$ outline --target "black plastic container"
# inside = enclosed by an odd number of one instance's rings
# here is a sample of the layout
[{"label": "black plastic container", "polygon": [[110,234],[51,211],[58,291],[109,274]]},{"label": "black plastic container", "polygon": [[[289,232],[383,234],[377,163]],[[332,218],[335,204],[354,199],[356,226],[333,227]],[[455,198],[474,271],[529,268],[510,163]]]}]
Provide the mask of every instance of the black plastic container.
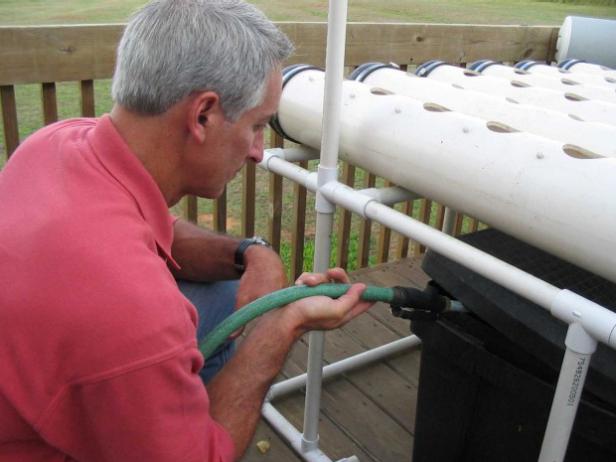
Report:
[{"label": "black plastic container", "polygon": [[[537,461],[564,352],[565,324],[555,319],[545,310],[453,262],[430,251],[424,259],[424,269],[446,292],[466,305],[471,313],[446,313],[437,321],[413,321],[411,328],[423,341],[413,462],[432,461]],[[616,461],[616,352],[600,344],[593,358],[565,461]],[[616,305],[616,285],[495,230],[487,230],[462,237],[466,242],[562,288],[568,288],[612,310]]]}]

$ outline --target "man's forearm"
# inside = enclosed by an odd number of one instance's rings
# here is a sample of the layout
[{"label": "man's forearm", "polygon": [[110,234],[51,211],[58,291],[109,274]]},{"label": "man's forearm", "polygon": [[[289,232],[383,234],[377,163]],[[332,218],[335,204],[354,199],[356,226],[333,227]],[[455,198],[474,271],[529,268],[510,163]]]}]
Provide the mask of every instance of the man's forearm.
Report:
[{"label": "man's forearm", "polygon": [[234,254],[240,240],[224,235],[220,235],[206,230],[183,220],[179,219],[174,226],[174,238],[172,246],[172,256],[180,266],[181,270],[172,270],[175,277],[177,278],[195,281],[209,281],[234,279],[240,276],[234,266]]},{"label": "man's forearm", "polygon": [[210,411],[213,418],[228,430],[235,444],[238,457],[244,453],[253,435],[260,416],[261,407],[267,390],[283,364],[290,348],[300,334],[298,330],[281,322],[277,312],[261,319],[242,343],[236,354],[207,386],[211,407]]}]

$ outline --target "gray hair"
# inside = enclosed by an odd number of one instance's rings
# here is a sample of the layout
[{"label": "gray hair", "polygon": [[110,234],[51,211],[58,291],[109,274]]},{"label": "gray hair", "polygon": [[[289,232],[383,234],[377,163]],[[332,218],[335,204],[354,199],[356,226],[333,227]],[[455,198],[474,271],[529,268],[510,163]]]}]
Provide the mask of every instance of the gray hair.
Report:
[{"label": "gray hair", "polygon": [[257,8],[240,0],[153,0],[132,15],[119,44],[111,94],[115,102],[130,110],[143,115],[156,115],[164,112],[194,91],[213,91],[219,95],[222,108],[227,119],[236,120],[244,112],[262,102],[268,77],[273,70],[292,53],[293,47],[288,38]]}]

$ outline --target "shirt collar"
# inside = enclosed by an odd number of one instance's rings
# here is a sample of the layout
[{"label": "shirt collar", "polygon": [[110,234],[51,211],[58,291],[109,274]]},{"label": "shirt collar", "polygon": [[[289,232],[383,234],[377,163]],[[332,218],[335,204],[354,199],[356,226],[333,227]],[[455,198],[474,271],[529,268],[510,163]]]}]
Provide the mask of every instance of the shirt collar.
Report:
[{"label": "shirt collar", "polygon": [[163,195],[157,184],[138,158],[130,149],[113,124],[110,116],[106,114],[98,120],[95,128],[89,133],[89,141],[97,158],[108,171],[134,198],[142,216],[151,228],[159,249],[172,264],[177,267],[177,263],[171,258],[171,246],[173,239],[173,227],[174,219],[169,213],[167,205]]}]

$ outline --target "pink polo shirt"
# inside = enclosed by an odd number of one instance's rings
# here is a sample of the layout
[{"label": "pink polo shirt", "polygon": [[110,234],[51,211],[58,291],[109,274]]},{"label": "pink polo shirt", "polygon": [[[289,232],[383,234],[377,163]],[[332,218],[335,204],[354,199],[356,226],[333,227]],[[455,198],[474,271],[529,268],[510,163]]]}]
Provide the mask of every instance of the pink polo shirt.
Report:
[{"label": "pink polo shirt", "polygon": [[30,136],[14,154],[0,174],[0,461],[144,461],[233,461],[235,449],[228,433],[209,416],[209,398],[198,374],[204,360],[196,345],[196,310],[180,293],[168,268],[173,231],[172,221],[159,188],[116,130],[108,115],[100,119],[75,119],[53,124]]}]

